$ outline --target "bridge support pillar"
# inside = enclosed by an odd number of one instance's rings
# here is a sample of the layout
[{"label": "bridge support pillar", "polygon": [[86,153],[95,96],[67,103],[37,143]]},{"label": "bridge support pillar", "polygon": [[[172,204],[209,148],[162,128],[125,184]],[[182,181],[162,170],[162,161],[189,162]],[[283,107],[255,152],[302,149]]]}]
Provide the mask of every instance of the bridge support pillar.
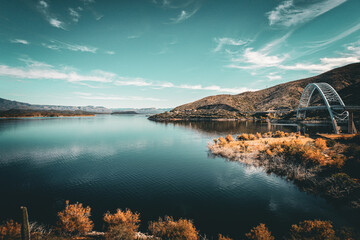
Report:
[{"label": "bridge support pillar", "polygon": [[357,132],[353,119],[353,111],[349,111],[348,124],[348,133],[353,134],[353,133],[357,133]]},{"label": "bridge support pillar", "polygon": [[331,119],[334,130],[335,135],[336,134],[340,134],[340,131],[336,121],[333,117],[332,119]]}]

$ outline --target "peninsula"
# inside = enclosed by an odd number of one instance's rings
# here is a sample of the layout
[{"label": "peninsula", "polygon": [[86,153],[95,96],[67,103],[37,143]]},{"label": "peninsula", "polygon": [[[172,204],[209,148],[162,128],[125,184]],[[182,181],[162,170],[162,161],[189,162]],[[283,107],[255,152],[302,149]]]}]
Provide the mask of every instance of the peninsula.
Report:
[{"label": "peninsula", "polygon": [[148,120],[161,121],[198,121],[243,120],[258,119],[273,118],[275,114],[277,118],[289,119],[295,116],[294,111],[297,107],[302,93],[305,87],[310,83],[324,82],[330,84],[337,91],[344,101],[346,105],[357,105],[360,101],[360,95],[356,93],[360,92],[360,63],[356,63],[337,68],[316,76],[312,77],[285,83],[261,90],[252,92],[246,92],[235,95],[225,95],[225,94],[206,97],[202,99],[176,107],[170,111],[150,116]]}]

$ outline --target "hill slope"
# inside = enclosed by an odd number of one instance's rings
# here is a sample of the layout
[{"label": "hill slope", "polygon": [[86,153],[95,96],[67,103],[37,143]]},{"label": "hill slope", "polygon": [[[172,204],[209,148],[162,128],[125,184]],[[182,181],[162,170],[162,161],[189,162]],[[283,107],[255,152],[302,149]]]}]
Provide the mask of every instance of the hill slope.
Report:
[{"label": "hill slope", "polygon": [[[261,90],[253,92],[246,92],[236,95],[218,95],[206,97],[197,101],[179,106],[173,109],[167,116],[163,115],[156,115],[151,118],[153,120],[163,120],[167,118],[183,118],[184,114],[188,116],[192,114],[193,116],[197,114],[201,117],[208,115],[217,118],[222,118],[226,115],[232,116],[236,116],[235,112],[251,112],[258,111],[281,110],[292,110],[296,109],[300,99],[303,90],[309,83],[324,82],[328,83],[336,89],[342,98],[346,105],[360,105],[360,77],[360,63],[355,63],[343,67],[337,68],[319,75],[312,77],[285,83]],[[216,116],[218,112],[223,117]]]}]

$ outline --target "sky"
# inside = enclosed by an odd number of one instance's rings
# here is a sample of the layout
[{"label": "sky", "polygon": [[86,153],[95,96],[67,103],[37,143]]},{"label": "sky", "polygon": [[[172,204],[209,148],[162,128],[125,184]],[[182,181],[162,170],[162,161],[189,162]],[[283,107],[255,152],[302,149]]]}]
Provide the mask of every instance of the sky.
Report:
[{"label": "sky", "polygon": [[237,94],[247,91],[254,91],[286,82],[316,75],[341,66],[360,61],[360,0],[355,0],[0,0],[0,97],[35,104],[45,104],[83,106],[89,105],[113,108],[144,107],[170,108],[211,95],[222,94]]}]

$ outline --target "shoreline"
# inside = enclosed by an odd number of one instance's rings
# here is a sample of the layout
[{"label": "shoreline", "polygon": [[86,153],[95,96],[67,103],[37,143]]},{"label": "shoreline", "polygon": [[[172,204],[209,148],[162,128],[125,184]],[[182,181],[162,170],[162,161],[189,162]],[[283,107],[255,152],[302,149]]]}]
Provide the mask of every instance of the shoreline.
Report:
[{"label": "shoreline", "polygon": [[[219,156],[227,159],[230,161],[237,161],[250,166],[259,167],[263,168],[266,173],[284,177],[288,180],[292,181],[301,190],[312,194],[319,195],[332,202],[360,210],[360,183],[358,175],[355,176],[351,170],[354,160],[351,156],[353,149],[357,149],[358,143],[352,143],[352,139],[357,138],[357,142],[360,135],[353,135],[353,137],[326,140],[322,138],[313,139],[308,136],[302,136],[298,133],[287,136],[282,132],[277,131],[275,135],[247,134],[239,135],[237,140],[234,140],[230,134],[225,138],[214,139],[214,143],[208,145],[209,151],[215,156]],[[334,146],[327,146],[331,143]]]}]

